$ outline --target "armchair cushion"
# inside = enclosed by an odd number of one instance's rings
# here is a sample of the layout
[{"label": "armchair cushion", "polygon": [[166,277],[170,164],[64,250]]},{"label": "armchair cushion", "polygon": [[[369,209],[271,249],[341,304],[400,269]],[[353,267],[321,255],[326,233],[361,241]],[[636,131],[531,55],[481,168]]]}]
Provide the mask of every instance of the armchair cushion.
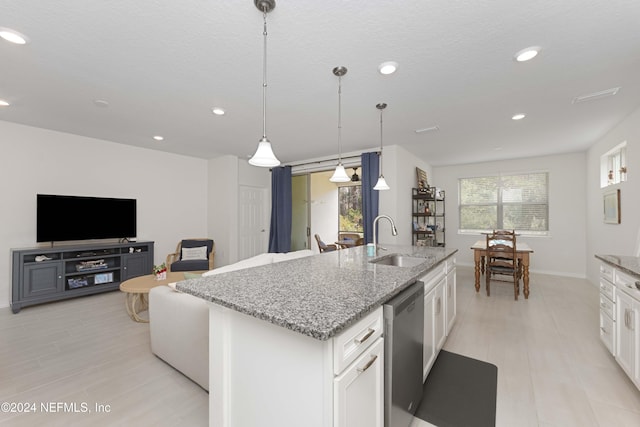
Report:
[{"label": "armchair cushion", "polygon": [[191,248],[187,247],[183,247],[181,251],[181,260],[185,261],[188,260],[207,260],[207,246],[202,246],[200,247],[195,247]]}]

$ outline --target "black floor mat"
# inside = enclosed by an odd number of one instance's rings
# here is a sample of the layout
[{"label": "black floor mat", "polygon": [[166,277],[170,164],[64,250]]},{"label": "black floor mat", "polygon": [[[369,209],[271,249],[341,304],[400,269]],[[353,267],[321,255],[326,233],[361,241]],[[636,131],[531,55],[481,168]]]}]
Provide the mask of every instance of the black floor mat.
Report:
[{"label": "black floor mat", "polygon": [[474,427],[495,426],[496,411],[497,376],[498,370],[495,365],[453,353],[441,350],[424,384],[422,400],[415,414],[416,417],[440,427]]}]

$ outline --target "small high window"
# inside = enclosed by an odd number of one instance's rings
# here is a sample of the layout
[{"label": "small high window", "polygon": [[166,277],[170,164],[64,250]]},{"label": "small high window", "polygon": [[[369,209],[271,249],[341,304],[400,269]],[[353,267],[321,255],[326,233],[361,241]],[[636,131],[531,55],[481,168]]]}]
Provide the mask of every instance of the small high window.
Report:
[{"label": "small high window", "polygon": [[601,158],[600,176],[601,188],[620,183],[626,181],[627,176],[626,141],[625,141],[604,154]]}]

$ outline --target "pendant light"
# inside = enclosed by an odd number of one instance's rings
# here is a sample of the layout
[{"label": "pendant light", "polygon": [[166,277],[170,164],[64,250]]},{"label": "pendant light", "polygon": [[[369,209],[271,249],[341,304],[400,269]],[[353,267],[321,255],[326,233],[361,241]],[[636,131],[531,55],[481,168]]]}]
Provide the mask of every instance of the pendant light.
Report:
[{"label": "pendant light", "polygon": [[266,80],[267,72],[267,27],[266,18],[267,14],[275,8],[275,0],[254,0],[254,4],[259,10],[263,12],[263,19],[264,23],[263,30],[264,41],[263,66],[263,135],[259,142],[256,152],[249,160],[249,164],[260,167],[274,167],[280,165],[280,161],[276,157],[272,150],[271,144],[266,135],[266,92],[267,84]]},{"label": "pendant light", "polygon": [[339,157],[337,166],[334,173],[330,179],[331,182],[349,182],[350,180],[349,176],[347,175],[341,160],[341,79],[347,72],[347,68],[342,66],[333,68],[333,74],[337,76],[339,85],[338,86],[338,137]]},{"label": "pendant light", "polygon": [[376,108],[380,110],[380,138],[381,142],[380,147],[380,175],[376,184],[373,188],[375,190],[389,190],[390,188],[387,183],[383,175],[383,123],[382,114],[383,110],[387,107],[387,103],[380,103],[376,105]]}]

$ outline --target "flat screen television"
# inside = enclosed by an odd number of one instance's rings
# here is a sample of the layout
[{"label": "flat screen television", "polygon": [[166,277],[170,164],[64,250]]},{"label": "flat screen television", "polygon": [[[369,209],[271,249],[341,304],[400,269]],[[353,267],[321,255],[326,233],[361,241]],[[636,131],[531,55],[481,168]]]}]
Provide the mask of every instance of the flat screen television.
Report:
[{"label": "flat screen television", "polygon": [[136,199],[90,197],[59,195],[37,194],[37,242],[47,242],[81,240],[137,237],[137,203]]}]

